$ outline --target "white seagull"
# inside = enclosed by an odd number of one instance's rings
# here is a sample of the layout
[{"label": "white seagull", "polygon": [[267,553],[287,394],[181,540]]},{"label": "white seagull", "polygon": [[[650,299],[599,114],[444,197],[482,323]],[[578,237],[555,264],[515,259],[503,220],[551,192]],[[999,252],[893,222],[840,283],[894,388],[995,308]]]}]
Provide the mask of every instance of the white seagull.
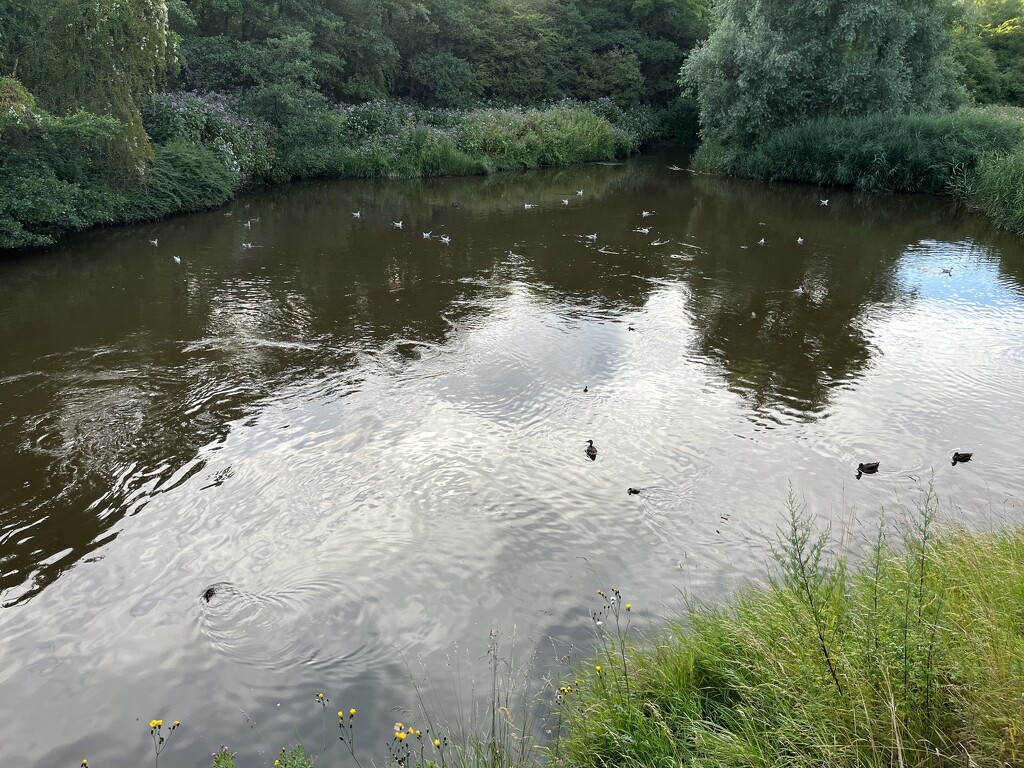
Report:
[{"label": "white seagull", "polygon": [[647,235],[650,233],[651,229],[650,227],[641,227],[634,230],[634,231],[642,234]]},{"label": "white seagull", "polygon": [[586,239],[590,240],[591,241],[596,241],[597,237],[597,233],[591,233],[593,234],[589,234],[585,235]]},{"label": "white seagull", "polygon": [[582,189],[578,189],[580,190],[576,190],[576,195],[579,196],[583,196],[584,192]]},{"label": "white seagull", "polygon": [[158,246],[159,240],[157,239],[152,239],[148,241],[150,242],[149,243],[154,246]]},{"label": "white seagull", "polygon": [[181,264],[181,258],[177,255],[173,255],[172,257],[175,263],[179,265]]},{"label": "white seagull", "polygon": [[352,217],[357,219],[361,218],[361,211],[355,211],[351,213]]},{"label": "white seagull", "polygon": [[764,246],[766,245],[766,241],[765,238],[761,238],[758,242],[759,247],[760,246]]},{"label": "white seagull", "polygon": [[528,203],[524,203],[524,209],[528,209],[527,210],[531,209],[535,207],[535,204]]},{"label": "white seagull", "polygon": [[828,206],[829,202],[829,198],[824,198],[826,199],[820,199],[820,205],[823,206]]},{"label": "white seagull", "polygon": [[654,211],[650,211],[642,210],[641,215],[644,218],[651,216],[656,212]]},{"label": "white seagull", "polygon": [[429,232],[424,232],[422,233],[423,239],[431,239],[432,233],[432,231],[427,231]]},{"label": "white seagull", "polygon": [[563,198],[562,200],[562,204],[566,206],[570,205],[569,204],[569,199],[565,199]]},{"label": "white seagull", "polygon": [[397,229],[402,229],[403,225],[403,221],[393,221],[393,227]]},{"label": "white seagull", "polygon": [[802,245],[804,242],[804,238],[803,238],[800,236],[798,236],[797,241],[796,241],[798,245]]},{"label": "white seagull", "polygon": [[451,240],[450,236],[445,235],[440,236],[440,241],[446,245],[450,244]]},{"label": "white seagull", "polygon": [[251,219],[246,221],[243,225],[243,227],[247,229],[251,229],[252,224],[252,220]]}]

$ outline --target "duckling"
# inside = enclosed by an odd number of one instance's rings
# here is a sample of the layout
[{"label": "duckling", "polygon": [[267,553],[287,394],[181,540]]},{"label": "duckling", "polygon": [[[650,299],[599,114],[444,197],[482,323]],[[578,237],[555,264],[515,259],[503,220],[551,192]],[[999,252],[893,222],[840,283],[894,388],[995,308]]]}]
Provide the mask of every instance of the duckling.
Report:
[{"label": "duckling", "polygon": [[971,461],[973,453],[968,453],[954,452],[952,459],[952,466],[956,466],[958,462],[959,463],[965,463]]},{"label": "duckling", "polygon": [[588,440],[588,446],[585,450],[586,455],[592,460],[596,460],[597,453],[597,449],[594,445],[592,440]]},{"label": "duckling", "polygon": [[856,479],[860,479],[863,474],[874,474],[878,472],[879,466],[879,462],[872,462],[868,463],[859,463],[857,470]]}]

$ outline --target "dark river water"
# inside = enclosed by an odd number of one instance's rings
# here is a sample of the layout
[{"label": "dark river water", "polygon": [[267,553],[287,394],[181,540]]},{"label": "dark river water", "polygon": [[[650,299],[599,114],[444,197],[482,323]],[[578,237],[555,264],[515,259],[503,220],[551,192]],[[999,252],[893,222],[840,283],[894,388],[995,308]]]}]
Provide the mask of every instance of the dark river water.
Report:
[{"label": "dark river water", "polygon": [[[634,605],[635,623],[647,627],[691,593],[713,601],[766,574],[769,538],[783,518],[789,486],[851,543],[868,534],[880,510],[914,506],[931,480],[946,514],[973,526],[1015,520],[1023,513],[1024,243],[936,198],[865,196],[798,186],[771,186],[673,172],[670,157],[647,157],[624,164],[468,179],[311,184],[264,192],[221,211],[84,235],[51,250],[0,257],[0,749],[8,765],[130,767],[152,759],[148,720],[183,721],[161,760],[167,766],[202,766],[222,741],[240,753],[240,765],[268,765],[279,748],[300,736],[314,752],[321,748],[320,690],[338,706],[359,708],[363,758],[384,757],[392,723],[417,705],[414,681],[430,678],[430,694],[450,721],[464,720],[492,627],[520,659],[587,641],[595,588],[617,585]],[[879,474],[854,479],[857,463],[881,461]],[[951,467],[952,451],[975,451],[973,463]],[[594,462],[583,451],[591,438],[599,450]]]}]

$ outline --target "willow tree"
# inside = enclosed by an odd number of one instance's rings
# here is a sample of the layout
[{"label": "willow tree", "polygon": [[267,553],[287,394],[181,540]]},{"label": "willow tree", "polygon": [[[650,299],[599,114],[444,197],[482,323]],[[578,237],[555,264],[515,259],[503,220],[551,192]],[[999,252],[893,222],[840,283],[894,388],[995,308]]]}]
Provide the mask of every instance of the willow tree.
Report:
[{"label": "willow tree", "polygon": [[60,115],[82,110],[119,119],[124,128],[124,141],[111,148],[113,164],[134,175],[141,175],[152,152],[136,101],[137,95],[154,91],[174,54],[173,35],[169,32],[167,1],[161,0],[44,0],[41,24],[23,58],[23,78],[45,108]]},{"label": "willow tree", "polygon": [[947,108],[962,98],[957,66],[953,61],[949,31],[955,8],[950,0],[715,0],[715,25],[709,38],[692,51],[682,69],[681,82],[697,94],[703,138],[732,146],[751,145],[790,124],[832,116],[842,117],[890,111],[934,111]]}]

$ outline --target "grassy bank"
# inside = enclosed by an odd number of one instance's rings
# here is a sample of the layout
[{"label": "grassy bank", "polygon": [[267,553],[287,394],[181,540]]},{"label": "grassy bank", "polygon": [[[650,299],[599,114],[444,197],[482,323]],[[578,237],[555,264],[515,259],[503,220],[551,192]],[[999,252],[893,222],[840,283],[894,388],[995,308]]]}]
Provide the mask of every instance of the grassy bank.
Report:
[{"label": "grassy bank", "polygon": [[577,683],[563,713],[568,729],[555,754],[566,765],[836,766],[1015,765],[1024,759],[1020,741],[1024,718],[1024,529],[977,534],[937,526],[933,498],[895,534],[881,532],[857,567],[828,555],[832,541],[814,532],[807,517],[795,510],[777,545],[778,572],[766,587],[747,590],[725,607],[694,604],[655,635],[640,640],[612,637],[604,653]]},{"label": "grassy bank", "polygon": [[[937,521],[935,497],[929,496],[902,521],[883,525],[854,558],[832,555],[836,542],[794,501],[773,548],[776,560],[767,584],[748,588],[720,607],[691,600],[684,611],[652,629],[636,629],[634,608],[617,589],[598,592],[598,606],[591,614],[599,642],[596,656],[565,670],[540,695],[499,676],[505,662],[496,658],[494,642],[488,655],[494,672],[489,713],[467,730],[424,712],[419,726],[396,724],[387,753],[367,755],[353,744],[355,711],[338,713],[342,747],[331,752],[299,746],[280,755],[281,766],[304,768],[324,762],[477,768],[655,766],[1012,766],[1024,761],[1020,742],[1024,725],[1024,528],[972,533]],[[234,756],[222,747],[213,768],[235,768]],[[328,721],[334,720],[328,701],[321,703]]]},{"label": "grassy bank", "polygon": [[996,224],[1024,235],[1024,194],[1021,183],[1024,172],[1024,109],[991,107],[938,115],[910,114],[882,114],[856,118],[814,120],[783,129],[767,140],[744,150],[709,143],[702,146],[694,156],[694,169],[704,172],[720,172],[775,181],[793,181],[874,191],[919,192],[956,195],[972,207],[989,215]]},{"label": "grassy bank", "polygon": [[630,153],[657,133],[657,115],[646,109],[621,110],[608,102],[561,102],[538,108],[425,109],[402,103],[381,101],[330,107],[283,100],[269,104],[247,104],[215,94],[178,93],[153,96],[140,106],[150,146],[125,148],[125,138],[115,120],[82,112],[64,117],[48,114],[16,80],[0,78],[0,175],[6,180],[0,192],[0,249],[52,244],[66,233],[97,225],[137,222],[221,205],[243,189],[297,179],[357,177],[361,178],[463,175],[612,159]]}]

